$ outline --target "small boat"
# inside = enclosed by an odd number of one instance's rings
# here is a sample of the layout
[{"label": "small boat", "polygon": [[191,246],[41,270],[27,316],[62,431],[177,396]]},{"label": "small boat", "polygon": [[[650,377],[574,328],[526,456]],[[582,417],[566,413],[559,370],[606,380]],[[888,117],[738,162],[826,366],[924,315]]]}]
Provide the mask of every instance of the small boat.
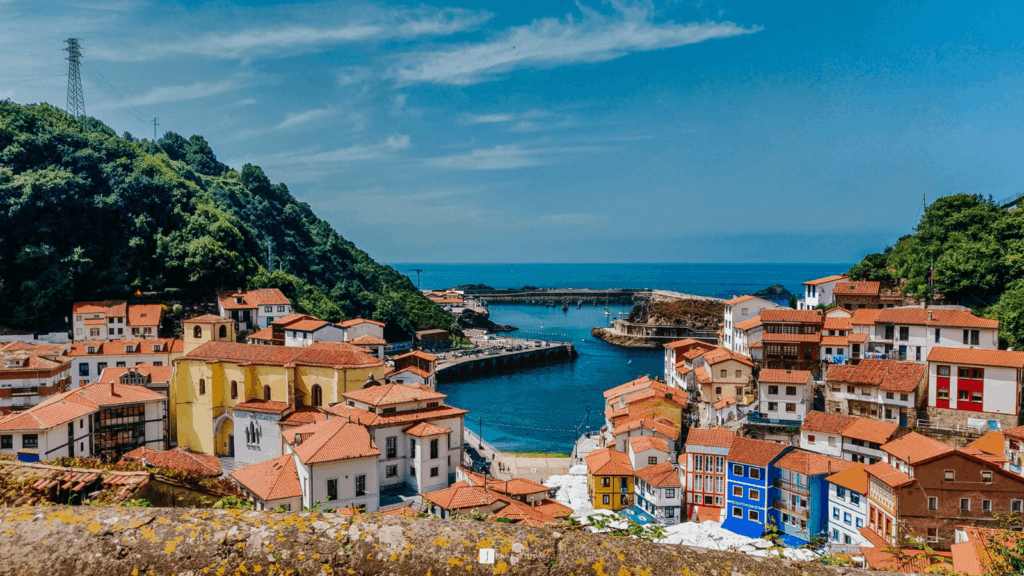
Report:
[{"label": "small boat", "polygon": [[563,312],[569,311],[568,310],[568,306],[567,304],[563,304],[561,308]]},{"label": "small boat", "polygon": [[581,342],[586,342],[586,339],[585,338],[581,338]]},{"label": "small boat", "polygon": [[611,316],[612,314],[607,307],[603,309],[606,316]]}]

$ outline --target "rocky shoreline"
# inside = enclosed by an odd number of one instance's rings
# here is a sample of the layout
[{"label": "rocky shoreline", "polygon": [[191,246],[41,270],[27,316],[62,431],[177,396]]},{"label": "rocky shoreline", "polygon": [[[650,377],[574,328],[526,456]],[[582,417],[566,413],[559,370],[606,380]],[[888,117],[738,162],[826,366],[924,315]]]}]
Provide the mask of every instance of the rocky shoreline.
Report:
[{"label": "rocky shoreline", "polygon": [[637,348],[648,348],[653,349],[662,347],[662,343],[654,340],[629,336],[614,334],[606,328],[597,327],[591,330],[591,335],[594,337],[614,345]]}]

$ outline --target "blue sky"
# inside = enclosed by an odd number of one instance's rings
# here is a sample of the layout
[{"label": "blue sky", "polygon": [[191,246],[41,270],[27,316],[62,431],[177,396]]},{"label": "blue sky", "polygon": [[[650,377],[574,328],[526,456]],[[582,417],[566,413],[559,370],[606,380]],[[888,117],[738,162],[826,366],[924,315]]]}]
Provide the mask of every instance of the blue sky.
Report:
[{"label": "blue sky", "polygon": [[953,2],[774,3],[709,0],[625,1],[315,3],[88,1],[70,3],[0,0],[0,96],[23,102],[65,103],[63,38],[82,37],[86,110],[121,132],[152,138],[152,117],[159,117],[159,131],[204,135],[223,161],[237,168],[255,162],[376,259],[387,262],[850,262],[892,243],[914,225],[922,200],[962,191],[1004,198],[1024,185],[1021,157],[1021,5],[989,2],[980,9]]}]

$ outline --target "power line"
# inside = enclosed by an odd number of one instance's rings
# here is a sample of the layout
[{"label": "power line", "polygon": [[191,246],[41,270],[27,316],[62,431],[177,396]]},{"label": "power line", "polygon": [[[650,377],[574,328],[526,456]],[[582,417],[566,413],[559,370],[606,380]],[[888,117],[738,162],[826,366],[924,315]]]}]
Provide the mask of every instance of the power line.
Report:
[{"label": "power line", "polygon": [[65,42],[69,45],[65,50],[68,52],[69,69],[68,74],[68,86],[66,111],[77,118],[85,117],[85,105],[80,73],[80,67],[82,55],[78,38],[68,38]]},{"label": "power line", "polygon": [[44,76],[24,79],[22,80],[0,83],[0,85],[19,84],[17,83],[29,82],[35,80],[46,79],[67,76],[67,74],[63,73],[58,75],[48,76]]},{"label": "power line", "polygon": [[96,73],[102,80],[114,93],[123,103],[136,113],[137,113],[140,119],[145,117],[145,115],[131,104],[109,80],[107,80],[100,70],[94,66],[90,66],[90,69],[96,72]]}]

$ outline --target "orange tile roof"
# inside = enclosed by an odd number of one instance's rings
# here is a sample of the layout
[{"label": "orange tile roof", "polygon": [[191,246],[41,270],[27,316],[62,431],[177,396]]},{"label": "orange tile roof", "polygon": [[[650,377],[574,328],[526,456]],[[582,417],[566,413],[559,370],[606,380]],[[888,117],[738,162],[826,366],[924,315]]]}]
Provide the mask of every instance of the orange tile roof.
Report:
[{"label": "orange tile roof", "polygon": [[394,358],[395,361],[400,360],[407,358],[414,357],[419,358],[425,360],[429,362],[435,362],[437,359],[437,357],[428,353],[421,351],[417,350],[411,352],[405,353]]},{"label": "orange tile roof", "polygon": [[627,454],[608,448],[593,450],[586,458],[588,469],[591,475],[632,475],[634,471]]},{"label": "orange tile roof", "polygon": [[823,326],[823,330],[851,330],[851,318],[837,317],[825,317]]},{"label": "orange tile roof", "polygon": [[963,448],[957,448],[956,451],[961,454],[995,464],[1001,467],[1002,464],[1009,460],[1003,455],[997,455],[986,452],[974,447],[968,446]]},{"label": "orange tile roof", "polygon": [[829,413],[817,411],[811,411],[805,416],[800,430],[805,431],[835,434],[840,434],[857,420],[857,417],[835,413]]},{"label": "orange tile roof", "polygon": [[394,413],[384,414],[375,414],[360,409],[339,404],[329,407],[325,411],[339,418],[345,419],[349,418],[365,426],[372,427],[407,424],[423,421],[463,416],[469,411],[452,407],[442,403],[437,407],[415,410],[398,411]]},{"label": "orange tile roof", "polygon": [[573,513],[574,510],[550,498],[546,498],[535,504],[535,509],[541,512],[557,518],[565,518],[569,516]]},{"label": "orange tile roof", "polygon": [[881,310],[875,322],[891,324],[937,326],[943,327],[999,329],[999,320],[978,317],[970,311],[939,309],[925,309],[912,307],[910,308],[889,308]]},{"label": "orange tile roof", "polygon": [[878,295],[881,288],[880,282],[862,281],[844,281],[836,284],[833,290],[834,295]]},{"label": "orange tile roof", "polygon": [[185,323],[206,324],[228,322],[232,321],[228,318],[213,314],[205,314],[188,319],[184,321]]},{"label": "orange tile roof", "polygon": [[194,453],[184,446],[169,450],[157,450],[143,446],[124,454],[121,461],[138,462],[145,462],[155,467],[193,472],[209,476],[219,476],[223,473],[220,461],[218,457],[210,455]]},{"label": "orange tile roof", "polygon": [[824,317],[821,310],[797,310],[786,308],[780,308],[776,309],[766,309],[761,312],[762,323],[774,323],[778,322],[795,323],[806,323],[819,324],[823,322]]},{"label": "orange tile roof", "polygon": [[372,324],[384,328],[385,324],[381,322],[360,318],[356,318],[341,322],[338,324],[344,328],[348,328],[359,324],[366,323]]},{"label": "orange tile roof", "polygon": [[257,340],[264,341],[273,341],[273,327],[268,327],[259,330],[248,335],[246,338],[249,341]]},{"label": "orange tile roof", "polygon": [[286,454],[280,457],[233,471],[230,475],[233,479],[265,501],[269,501],[287,498],[302,497],[302,491],[293,454]]},{"label": "orange tile roof", "polygon": [[890,422],[883,422],[867,418],[857,417],[855,421],[842,432],[843,436],[859,440],[880,444],[884,444],[891,439],[899,427],[898,423]]},{"label": "orange tile roof", "polygon": [[[878,537],[883,542],[882,546],[877,545],[873,547],[861,546],[861,551],[872,571],[895,571],[907,573],[928,573],[928,567],[935,564],[925,553],[925,551],[915,548],[906,548],[902,550],[903,556],[898,558],[885,549],[889,547],[889,543]],[[949,564],[938,561],[938,565],[950,568]],[[860,533],[871,532],[865,528]],[[941,551],[936,555],[943,555]]]},{"label": "orange tile roof", "polygon": [[763,343],[759,341],[749,345],[750,350],[751,349],[758,349],[763,347]]},{"label": "orange tile roof", "polygon": [[934,347],[926,358],[930,362],[938,362],[979,366],[991,366],[1015,368],[1019,369],[1024,368],[1024,352],[1019,351],[999,350],[969,349],[945,347]]},{"label": "orange tile roof", "polygon": [[744,321],[737,323],[733,325],[734,328],[743,331],[747,331],[754,328],[760,327],[762,324],[760,315],[754,317]]},{"label": "orange tile roof", "polygon": [[827,477],[826,481],[866,496],[868,489],[868,477],[863,463],[856,463],[850,462],[851,465],[844,470],[833,474]]},{"label": "orange tile roof", "polygon": [[900,460],[912,465],[953,452],[954,448],[938,440],[924,436],[915,432],[912,432],[897,439],[882,445],[882,450]]},{"label": "orange tile roof", "polygon": [[760,373],[758,377],[758,382],[771,383],[802,384],[806,384],[809,380],[813,380],[811,372],[804,370],[765,369],[764,369]]},{"label": "orange tile roof", "polygon": [[1024,440],[1024,426],[1019,426],[1013,428],[1004,430],[1003,433],[1008,436],[1022,440]]},{"label": "orange tile roof", "polygon": [[284,327],[288,330],[296,331],[313,332],[331,324],[323,320],[313,319],[302,319],[287,325]]},{"label": "orange tile roof", "polygon": [[[290,305],[291,303],[279,289],[275,288],[270,288],[266,289],[257,289],[238,292],[234,292],[228,291],[219,293],[218,298],[223,309],[227,310],[244,309],[249,309],[265,305]],[[235,296],[240,296],[244,299],[242,304],[235,303]]]},{"label": "orange tile roof", "polygon": [[426,380],[430,377],[430,373],[423,370],[414,366],[409,366],[390,374],[393,376],[400,374],[404,372],[408,372]]},{"label": "orange tile roof", "polygon": [[[144,355],[178,353],[182,352],[184,348],[184,341],[179,339],[156,338],[156,339],[125,340],[103,341],[98,340],[90,341],[79,341],[73,343],[68,355],[74,357],[82,356],[121,355],[135,354]],[[98,351],[90,355],[87,351],[91,345]],[[156,345],[162,345],[164,349],[160,351],[153,350]],[[135,347],[133,352],[126,351],[129,346]]]},{"label": "orange tile roof", "polygon": [[421,422],[403,430],[405,434],[418,437],[427,437],[447,434],[451,432],[451,429],[438,426],[429,422]]},{"label": "orange tile roof", "polygon": [[645,467],[635,471],[634,475],[653,486],[662,487],[681,487],[678,471],[674,468],[671,462],[665,461],[658,464]]},{"label": "orange tile roof", "polygon": [[144,363],[131,367],[106,367],[100,376],[98,381],[102,383],[119,382],[121,377],[125,375],[128,371],[133,370],[141,374],[149,377],[150,383],[169,383],[173,373],[173,366],[154,366],[148,363]]},{"label": "orange tile roof", "polygon": [[811,342],[815,343],[820,342],[821,337],[820,333],[806,334],[784,334],[764,332],[762,335],[762,342]]},{"label": "orange tile roof", "polygon": [[208,362],[227,362],[243,365],[271,365],[289,367],[301,365],[340,369],[351,368],[373,368],[386,366],[384,361],[370,355],[364,349],[341,342],[316,342],[306,347],[267,346],[226,342],[207,342],[181,358],[187,360],[202,360]]},{"label": "orange tile roof", "polygon": [[387,344],[385,339],[370,335],[363,335],[349,341],[349,343],[359,346],[370,345],[383,345]]},{"label": "orange tile roof", "polygon": [[716,410],[721,410],[738,402],[734,396],[725,396],[720,400],[714,403],[713,406]]},{"label": "orange tile roof", "polygon": [[832,474],[844,471],[853,465],[853,462],[835,458],[803,450],[793,450],[784,455],[776,461],[775,466],[809,476]]},{"label": "orange tile roof", "polygon": [[126,317],[127,302],[123,300],[109,300],[101,302],[82,302],[73,304],[73,314],[79,315],[84,314],[103,314],[107,317]]},{"label": "orange tile roof", "polygon": [[854,343],[864,343],[869,339],[869,334],[865,333],[851,333],[846,337],[849,342]]},{"label": "orange tile roof", "polygon": [[875,323],[879,315],[883,310],[881,309],[875,309],[861,308],[854,311],[853,316],[851,319],[851,325],[866,325],[873,326]]},{"label": "orange tile roof", "polygon": [[1004,455],[1005,437],[1003,433],[999,431],[991,431],[981,437],[968,444],[968,447],[975,448],[987,454],[1002,456]]},{"label": "orange tile roof", "polygon": [[650,388],[663,391],[669,388],[666,384],[652,379],[648,376],[645,376],[617,386],[611,389],[604,391],[603,395],[605,399],[615,396],[620,396],[627,393],[643,390]]},{"label": "orange tile roof", "polygon": [[38,404],[22,412],[12,414],[0,421],[0,429],[9,430],[39,430],[48,429],[96,411],[104,407],[166,400],[165,396],[141,386],[103,383],[92,383],[72,390],[51,396]]},{"label": "orange tile roof", "polygon": [[952,545],[953,563],[953,570],[958,574],[982,575],[997,572],[992,569],[992,564],[997,552],[993,550],[994,546],[1000,546],[1010,550],[1018,550],[1021,545],[1020,541],[1024,536],[1019,532],[1003,529],[984,528],[975,526],[956,526],[957,530],[962,530],[966,538],[965,542]]},{"label": "orange tile roof", "polygon": [[712,344],[690,338],[680,340],[671,342],[664,345],[665,348],[670,348],[674,349],[686,346],[693,346],[710,349],[716,347]]},{"label": "orange tile roof", "polygon": [[915,482],[909,476],[893,467],[883,461],[878,461],[866,467],[865,470],[869,475],[875,477],[890,487],[897,488]]},{"label": "orange tile roof", "polygon": [[823,346],[835,346],[844,347],[849,345],[849,339],[845,336],[822,336],[820,343]]},{"label": "orange tile roof", "polygon": [[[375,456],[380,454],[367,429],[363,425],[338,418],[332,418],[323,421],[294,428],[283,435],[285,442],[294,446],[294,452],[304,464],[309,464]],[[295,446],[296,436],[303,440]]]},{"label": "orange tile roof", "polygon": [[859,385],[879,386],[880,390],[896,392],[908,393],[916,390],[927,374],[927,365],[886,359],[865,359],[855,366],[843,365],[831,365],[827,371],[826,378],[829,382],[844,382]]},{"label": "orange tile roof", "polygon": [[343,393],[345,398],[376,406],[390,405],[404,403],[440,400],[447,396],[421,384],[406,385],[402,384],[386,384]]},{"label": "orange tile roof", "polygon": [[[500,480],[489,476],[486,480],[486,485],[488,489],[507,495],[514,496],[522,496],[549,492],[550,488],[531,480],[523,478],[515,478],[508,480]],[[466,482],[471,485],[480,486],[484,486],[485,480],[483,475],[464,468],[461,468],[462,472],[467,476]]]},{"label": "orange tile roof", "polygon": [[729,461],[761,467],[765,467],[789,447],[783,444],[736,436],[733,441],[727,457]]},{"label": "orange tile roof", "polygon": [[834,275],[821,278],[804,282],[801,284],[808,285],[813,285],[815,286],[830,282],[841,280],[847,278],[847,274],[841,274],[837,275]]},{"label": "orange tile roof", "polygon": [[717,348],[706,352],[703,356],[707,365],[713,365],[732,360],[736,361],[748,366],[753,367],[753,361],[747,356],[729,350],[724,348]]},{"label": "orange tile roof", "polygon": [[723,304],[728,305],[734,305],[757,298],[756,296],[750,295],[744,295],[740,296],[737,296],[731,299],[723,301]]},{"label": "orange tile roof", "polygon": [[423,494],[422,496],[434,504],[445,510],[461,510],[488,507],[498,502],[507,502],[494,493],[480,486],[475,486],[462,482],[458,482],[445,489]]},{"label": "orange tile roof", "polygon": [[128,306],[127,313],[127,323],[129,326],[150,327],[158,327],[162,317],[162,306],[158,304],[134,304]]},{"label": "orange tile roof", "polygon": [[680,429],[670,424],[651,418],[641,418],[624,423],[622,426],[616,425],[615,430],[615,434],[627,432],[640,428],[651,430],[672,439],[677,439],[681,433]]},{"label": "orange tile roof", "polygon": [[718,427],[710,429],[690,428],[685,444],[688,446],[700,446],[726,448],[730,448],[737,435],[732,432],[723,428]]},{"label": "orange tile roof", "polygon": [[286,427],[302,426],[308,424],[319,422],[327,419],[327,415],[319,409],[314,407],[304,407],[296,409],[278,422],[279,426]]},{"label": "orange tile roof", "polygon": [[668,444],[668,439],[659,436],[647,435],[640,436],[629,438],[629,444],[634,453],[638,453],[650,450],[654,450],[665,453],[669,453]]},{"label": "orange tile roof", "polygon": [[284,414],[290,407],[289,403],[259,399],[251,399],[235,405],[233,410],[238,411],[244,411],[266,413]]},{"label": "orange tile roof", "polygon": [[0,418],[0,430],[10,431],[25,430],[46,430],[67,423],[96,411],[95,407],[72,401],[62,399],[50,402],[45,405],[38,405],[21,412],[11,414]]}]

